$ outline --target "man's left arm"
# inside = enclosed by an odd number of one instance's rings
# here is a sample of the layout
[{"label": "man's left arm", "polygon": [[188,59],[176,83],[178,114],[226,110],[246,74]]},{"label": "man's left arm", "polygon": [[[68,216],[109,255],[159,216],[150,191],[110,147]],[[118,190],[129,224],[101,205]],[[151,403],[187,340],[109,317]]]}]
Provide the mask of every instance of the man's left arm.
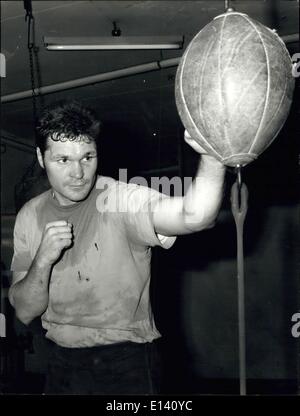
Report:
[{"label": "man's left arm", "polygon": [[172,236],[196,232],[213,226],[221,206],[223,194],[223,188],[225,173],[225,169],[224,165],[213,157],[207,154],[203,153],[203,149],[185,132],[185,141],[195,150],[199,153],[202,153],[196,175],[185,196],[181,197],[164,198],[156,203],[153,214],[153,222],[156,233],[166,236]]}]

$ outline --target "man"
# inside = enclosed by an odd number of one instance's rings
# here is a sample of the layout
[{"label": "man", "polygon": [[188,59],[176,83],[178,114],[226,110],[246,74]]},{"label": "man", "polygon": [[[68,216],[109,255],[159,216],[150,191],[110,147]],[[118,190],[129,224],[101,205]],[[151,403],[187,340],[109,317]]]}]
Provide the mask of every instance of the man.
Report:
[{"label": "man", "polygon": [[[169,197],[149,188],[132,184],[127,184],[96,175],[97,163],[97,149],[96,142],[100,129],[100,124],[92,111],[75,102],[64,102],[45,110],[38,125],[37,157],[40,164],[46,171],[51,189],[32,199],[24,205],[17,215],[14,233],[13,281],[9,293],[9,298],[16,311],[17,317],[26,325],[40,315],[52,347],[46,386],[46,393],[121,394],[146,394],[157,393],[158,373],[158,363],[154,342],[160,337],[153,318],[149,297],[151,246],[171,247],[177,235],[192,233],[212,226],[220,208],[225,169],[222,164],[207,154],[203,154],[195,179],[184,197]],[[203,149],[185,132],[185,140],[200,154]]]}]

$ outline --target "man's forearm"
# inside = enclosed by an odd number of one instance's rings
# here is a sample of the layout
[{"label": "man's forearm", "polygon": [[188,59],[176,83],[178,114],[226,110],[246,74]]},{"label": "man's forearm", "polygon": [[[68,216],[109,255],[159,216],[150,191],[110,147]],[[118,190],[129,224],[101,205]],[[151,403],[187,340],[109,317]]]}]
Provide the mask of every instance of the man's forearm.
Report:
[{"label": "man's forearm", "polygon": [[183,220],[187,227],[193,231],[200,229],[206,228],[214,222],[218,213],[222,202],[224,178],[225,174],[225,167],[214,158],[208,155],[203,155],[199,164],[197,172],[195,177],[183,200]]},{"label": "man's forearm", "polygon": [[181,197],[165,198],[155,206],[153,217],[154,221],[154,226],[157,233],[168,236],[186,234],[202,230],[211,226],[214,222],[218,213],[222,202],[225,167],[218,161],[212,157],[207,155],[202,155],[196,175],[185,196]]},{"label": "man's forearm", "polygon": [[51,265],[41,264],[35,259],[25,277],[11,287],[9,295],[11,302],[15,308],[17,317],[24,323],[28,324],[36,317],[41,315],[46,310],[48,303],[49,291],[48,293],[49,280],[51,272]]}]

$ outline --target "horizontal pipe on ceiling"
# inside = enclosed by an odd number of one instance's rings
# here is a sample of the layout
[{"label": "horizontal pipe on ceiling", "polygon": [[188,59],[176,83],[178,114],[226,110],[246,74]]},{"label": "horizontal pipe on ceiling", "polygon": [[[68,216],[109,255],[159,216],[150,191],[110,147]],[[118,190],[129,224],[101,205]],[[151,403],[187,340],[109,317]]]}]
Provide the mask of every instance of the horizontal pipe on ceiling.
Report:
[{"label": "horizontal pipe on ceiling", "polygon": [[287,44],[292,43],[299,42],[299,33],[294,33],[296,34],[285,35],[281,36],[281,39]]},{"label": "horizontal pipe on ceiling", "polygon": [[[109,72],[86,77],[42,87],[39,89],[35,89],[35,93],[43,95],[75,88],[111,80],[129,76],[161,69],[176,66],[179,64],[181,57],[168,59],[139,65]],[[4,103],[16,101],[32,97],[32,90],[28,90],[17,93],[6,95],[1,98],[1,102]]]}]

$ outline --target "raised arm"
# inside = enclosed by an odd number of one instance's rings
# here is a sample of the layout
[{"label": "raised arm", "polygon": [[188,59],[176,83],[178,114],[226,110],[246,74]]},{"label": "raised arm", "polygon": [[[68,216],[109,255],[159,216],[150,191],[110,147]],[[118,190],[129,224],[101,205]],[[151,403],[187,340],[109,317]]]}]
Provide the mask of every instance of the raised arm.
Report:
[{"label": "raised arm", "polygon": [[196,175],[185,196],[181,197],[165,198],[154,207],[153,219],[156,232],[165,236],[187,234],[202,230],[213,226],[221,205],[223,193],[223,188],[225,172],[225,168],[222,163],[217,160],[213,157],[205,153],[198,143],[192,139],[186,131],[185,133],[185,141],[196,151],[202,155],[199,164]]},{"label": "raised arm", "polygon": [[16,315],[20,321],[27,325],[36,317],[41,315],[46,309],[48,304],[48,289],[51,272],[53,266],[60,256],[63,250],[69,247],[72,242],[72,225],[64,221],[57,221],[46,224],[39,248],[28,272],[14,272],[12,285],[9,290],[9,298],[10,302],[16,311]]}]

